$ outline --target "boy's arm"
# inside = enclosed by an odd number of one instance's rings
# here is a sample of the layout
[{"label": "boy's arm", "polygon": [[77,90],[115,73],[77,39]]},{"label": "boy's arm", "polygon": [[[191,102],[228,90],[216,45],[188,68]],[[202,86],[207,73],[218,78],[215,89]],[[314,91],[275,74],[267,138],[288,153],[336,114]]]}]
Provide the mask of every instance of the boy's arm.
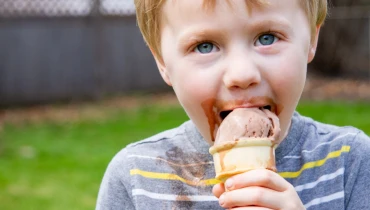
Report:
[{"label": "boy's arm", "polygon": [[370,209],[370,159],[370,138],[365,134],[361,132],[356,137],[351,149],[350,156],[346,164],[347,164],[345,175],[345,199],[346,209],[351,210],[366,209]]},{"label": "boy's arm", "polygon": [[96,210],[131,210],[135,209],[129,194],[131,190],[126,188],[131,186],[124,183],[129,183],[129,167],[127,163],[126,153],[124,149],[115,156],[109,164],[105,173],[101,184],[97,201]]}]

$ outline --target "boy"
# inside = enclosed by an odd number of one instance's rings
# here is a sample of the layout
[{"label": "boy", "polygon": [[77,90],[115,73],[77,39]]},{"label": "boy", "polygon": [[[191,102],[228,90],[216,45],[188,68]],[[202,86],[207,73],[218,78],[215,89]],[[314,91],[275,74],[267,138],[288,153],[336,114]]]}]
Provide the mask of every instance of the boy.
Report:
[{"label": "boy", "polygon": [[[172,130],[166,131],[143,141],[129,145],[115,156],[109,165],[102,183],[97,202],[97,209],[278,209],[370,209],[370,187],[370,140],[363,132],[351,127],[338,127],[319,123],[298,114],[295,110],[304,87],[307,65],[314,57],[320,28],[326,16],[327,4],[325,0],[135,0],[139,27],[156,60],[161,75],[166,83],[172,86],[180,103],[191,120]],[[211,155],[207,151],[213,143],[218,126],[225,116],[232,110],[241,107],[266,107],[276,113],[280,121],[282,142],[276,150],[277,173],[267,170],[258,169],[231,177],[223,185],[214,179],[215,174]]]}]

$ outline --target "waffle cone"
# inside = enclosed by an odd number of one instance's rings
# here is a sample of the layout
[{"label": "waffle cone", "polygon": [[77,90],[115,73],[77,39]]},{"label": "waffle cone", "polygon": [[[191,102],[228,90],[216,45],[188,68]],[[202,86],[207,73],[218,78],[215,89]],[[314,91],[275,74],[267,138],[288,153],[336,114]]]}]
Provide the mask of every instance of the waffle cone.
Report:
[{"label": "waffle cone", "polygon": [[219,144],[212,146],[209,150],[210,154],[213,155],[214,164],[216,173],[216,178],[223,182],[230,177],[234,175],[249,171],[250,170],[262,168],[271,170],[276,172],[275,155],[275,151],[276,145],[274,145],[272,139],[268,138],[241,138],[236,141],[231,142],[231,141]]}]

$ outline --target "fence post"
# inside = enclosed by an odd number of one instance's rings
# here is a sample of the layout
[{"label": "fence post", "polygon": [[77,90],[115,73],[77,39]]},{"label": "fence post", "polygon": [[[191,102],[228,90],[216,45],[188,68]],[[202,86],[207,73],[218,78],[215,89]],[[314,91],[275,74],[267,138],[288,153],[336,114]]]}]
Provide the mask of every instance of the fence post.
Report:
[{"label": "fence post", "polygon": [[103,43],[104,39],[102,30],[103,30],[102,16],[100,11],[101,7],[101,0],[91,0],[92,2],[92,9],[90,15],[92,16],[92,20],[95,36],[94,36],[96,40],[95,42],[94,57],[95,57],[94,78],[95,83],[94,86],[95,88],[94,99],[99,99],[104,96],[105,89],[104,80],[104,56],[103,48],[104,49]]}]

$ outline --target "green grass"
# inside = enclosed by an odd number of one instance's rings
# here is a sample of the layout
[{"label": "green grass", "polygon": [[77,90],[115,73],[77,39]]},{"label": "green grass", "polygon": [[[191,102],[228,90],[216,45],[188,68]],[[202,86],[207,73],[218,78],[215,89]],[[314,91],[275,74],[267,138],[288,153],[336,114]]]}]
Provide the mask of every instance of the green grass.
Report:
[{"label": "green grass", "polygon": [[302,102],[297,109],[299,113],[303,115],[308,116],[318,121],[322,122],[336,125],[341,126],[353,126],[358,128],[362,130],[370,136],[370,103],[360,102],[357,103],[353,102]]},{"label": "green grass", "polygon": [[[104,118],[99,120],[84,120],[72,123],[57,123],[47,122],[35,124],[15,125],[6,124],[0,138],[0,205],[2,210],[24,209],[53,210],[65,209],[74,210],[94,209],[100,183],[107,164],[118,151],[130,142],[142,139],[158,132],[178,125],[185,121],[187,117],[181,107],[152,107],[144,106],[139,108],[123,111],[108,112]],[[300,113],[320,121],[340,125],[351,125],[360,128],[370,135],[370,104],[362,103],[341,104],[337,103],[313,103],[305,102],[300,105],[298,109]]]}]

